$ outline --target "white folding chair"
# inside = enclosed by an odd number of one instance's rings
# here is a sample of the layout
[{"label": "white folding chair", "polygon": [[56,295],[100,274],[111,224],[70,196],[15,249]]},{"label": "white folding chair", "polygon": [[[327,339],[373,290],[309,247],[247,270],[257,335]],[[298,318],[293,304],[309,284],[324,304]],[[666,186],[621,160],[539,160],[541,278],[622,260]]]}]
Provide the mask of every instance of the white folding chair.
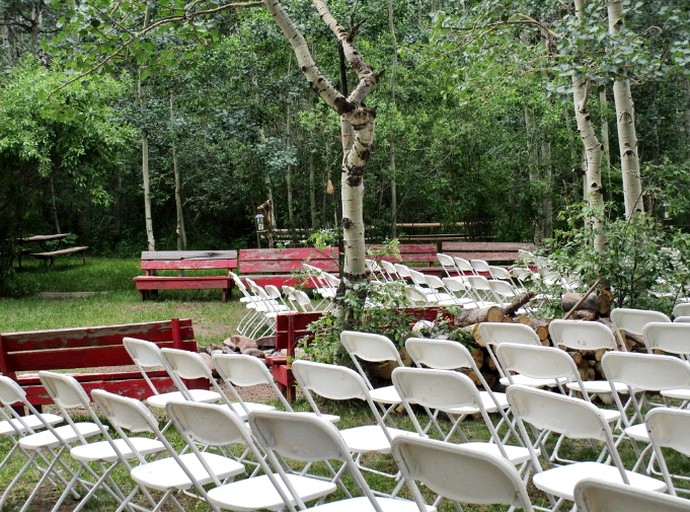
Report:
[{"label": "white folding chair", "polygon": [[238,275],[230,271],[229,273],[233,280],[237,289],[243,294],[239,301],[244,304],[248,311],[237,324],[236,328],[238,333],[245,336],[253,330],[261,319],[260,308],[263,299],[254,294],[245,284]]},{"label": "white folding chair", "polygon": [[[419,437],[428,436],[428,426],[433,423],[445,441],[449,441],[455,432],[459,433],[463,444],[478,452],[501,456],[515,465],[521,465],[530,460],[530,454],[527,448],[520,446],[514,446],[503,443],[495,429],[486,407],[475,385],[469,377],[458,372],[424,368],[395,368],[392,375],[393,382],[401,397],[407,413]],[[490,435],[490,441],[469,441],[460,429],[462,421],[469,415],[480,414]],[[411,406],[415,405],[423,407],[430,421],[429,425],[423,428]],[[452,425],[447,432],[442,429],[437,420],[437,410],[447,415]]]},{"label": "white folding chair", "polygon": [[385,420],[393,409],[401,402],[400,398],[392,384],[376,388],[372,385],[362,364],[363,361],[369,363],[379,363],[386,362],[398,367],[404,366],[397,347],[393,343],[389,338],[383,335],[356,331],[342,331],[340,336],[341,342],[351,359],[354,365],[366,384],[373,401],[378,404]]},{"label": "white folding chair", "polygon": [[206,379],[222,401],[242,419],[246,420],[250,411],[255,409],[268,410],[275,408],[266,404],[244,401],[232,385],[225,387],[235,400],[231,400],[215,379],[209,366],[199,353],[169,348],[162,348],[161,355],[166,364],[177,387],[184,397],[184,400],[192,401],[191,391],[185,384],[186,380]]},{"label": "white folding chair", "polygon": [[[535,331],[531,327],[521,324],[490,322],[481,322],[478,327],[478,332],[481,339],[484,343],[490,357],[497,369],[500,375],[500,383],[505,386],[511,383],[505,370],[496,355],[496,348],[504,343],[516,343],[541,346],[541,342]],[[557,383],[552,379],[536,379],[523,375],[518,374],[511,376],[512,382],[522,384],[538,387],[553,386]]]},{"label": "white folding chair", "polygon": [[[688,435],[690,431],[690,411],[662,407],[649,410],[645,418],[645,423],[654,454],[655,461],[658,465],[667,487],[669,493],[675,496],[679,493],[690,494],[686,484],[690,481],[690,476],[687,471],[687,458],[690,454],[690,439]],[[680,471],[673,474],[670,469],[671,464],[664,453],[664,449],[671,449],[680,454],[682,459],[674,464]],[[685,488],[677,487],[674,481],[681,481],[686,483]]]},{"label": "white folding chair", "polygon": [[654,353],[655,349],[664,353],[677,355],[687,362],[690,362],[690,323],[680,322],[666,323],[668,322],[650,322],[642,329],[642,335],[649,353]]},{"label": "white folding chair", "polygon": [[432,290],[431,294],[432,302],[438,305],[463,305],[473,302],[471,299],[458,297],[450,290],[446,286],[443,280],[439,277],[432,274],[427,274],[423,276],[429,289]]},{"label": "white folding chair", "polygon": [[[611,329],[601,323],[588,321],[555,319],[550,322],[548,327],[550,338],[554,346],[566,349],[590,351],[614,351],[619,349]],[[592,395],[603,395],[610,396],[611,390],[611,383],[607,380],[592,380],[582,382],[587,392]],[[627,393],[627,386],[614,382],[613,384],[618,393]],[[572,391],[578,391],[578,386],[572,382],[565,385]]]},{"label": "white folding chair", "polygon": [[389,261],[385,260],[381,260],[380,265],[383,270],[386,277],[389,282],[397,281],[403,279],[398,274],[396,269],[393,263]]},{"label": "white folding chair", "polygon": [[299,360],[292,363],[292,372],[304,395],[315,413],[320,416],[322,415],[314,397],[316,395],[329,400],[361,400],[369,406],[376,423],[343,429],[340,432],[346,444],[355,457],[355,461],[360,469],[383,476],[391,478],[397,478],[397,474],[392,474],[377,470],[364,464],[364,455],[374,453],[389,454],[391,440],[398,435],[411,435],[409,432],[387,426],[362,377],[352,369],[340,366]]},{"label": "white folding chair", "polygon": [[[552,511],[558,510],[565,501],[574,502],[574,488],[584,478],[596,478],[611,482],[628,484],[636,488],[654,491],[663,491],[667,488],[663,481],[626,470],[617,451],[607,420],[598,408],[585,400],[527,386],[513,385],[507,389],[507,397],[526,445],[530,449],[534,471],[532,482],[540,490],[552,497]],[[549,468],[543,469],[526,426],[528,424],[534,428],[540,436],[544,430],[573,439],[589,440],[600,443],[608,453],[611,464],[586,460]]]},{"label": "white folding chair", "polygon": [[472,265],[470,261],[464,258],[456,256],[453,256],[454,261],[457,268],[461,274],[465,276],[472,275],[476,275],[476,271]]},{"label": "white folding chair", "polygon": [[508,430],[503,437],[504,444],[513,435],[517,441],[522,441],[514,430],[510,421],[508,404],[504,393],[493,391],[478,367],[472,355],[466,347],[456,341],[421,338],[408,338],[405,343],[407,353],[417,367],[445,370],[468,370],[473,373],[479,387],[479,392],[484,408],[490,413],[498,413],[502,419],[494,426],[497,432],[505,425]]},{"label": "white folding chair", "polygon": [[[179,491],[187,491],[195,488],[195,483],[206,485],[234,477],[245,472],[245,466],[232,457],[209,451],[197,453],[190,451],[180,454],[174,449],[158,426],[158,421],[148,408],[138,400],[101,390],[93,390],[92,399],[112,427],[135,455],[140,463],[130,468],[129,475],[136,484],[135,490],[122,501],[117,512],[124,510],[133,506],[140,510],[160,511],[168,502],[180,512],[185,510],[176,498],[175,493]],[[148,462],[143,454],[139,453],[131,439],[131,433],[149,433],[165,447],[165,456]],[[156,505],[148,509],[132,502],[140,488],[161,494]]]},{"label": "white folding chair", "polygon": [[[189,389],[185,395],[181,390],[162,392],[157,389],[148,373],[163,370],[173,379],[161,355],[161,348],[154,343],[137,338],[123,337],[123,344],[125,348],[140,372],[153,394],[145,399],[149,406],[159,410],[163,410],[168,401],[189,399],[194,401],[207,402],[215,402],[223,398],[218,392],[210,389]],[[163,430],[164,433],[171,424],[168,423]]]},{"label": "white folding chair", "polygon": [[610,314],[610,317],[615,330],[615,333],[622,350],[627,351],[628,349],[625,338],[625,333],[629,333],[641,338],[643,329],[646,324],[652,322],[671,322],[670,318],[662,312],[630,308],[613,308]]},{"label": "white folding chair", "polygon": [[[235,446],[239,446],[252,455],[259,469],[247,478],[225,483],[212,470],[208,472],[212,479],[212,487],[207,491],[203,484],[195,478],[193,470],[187,472],[200,496],[215,510],[231,510],[243,512],[258,510],[268,510],[279,511],[286,508],[294,512],[298,503],[301,507],[307,502],[321,499],[337,490],[337,486],[332,479],[317,478],[308,475],[285,471],[278,474],[265,462],[262,450],[255,442],[248,426],[235,414],[227,408],[218,405],[189,402],[172,402],[167,405],[166,410],[191,453],[195,455],[199,464],[203,466],[209,450],[222,455],[228,453]],[[281,476],[285,474],[288,485],[283,482]],[[295,498],[290,493],[291,489],[295,491]]]},{"label": "white folding chair", "polygon": [[[21,446],[20,442],[23,438],[35,435],[40,431],[45,431],[49,426],[56,426],[64,421],[60,415],[49,413],[39,413],[27,399],[25,390],[15,381],[9,377],[0,374],[0,435],[9,438],[12,446],[7,452],[0,465],[0,470],[5,471],[15,455],[21,455],[25,458],[25,462],[6,487],[0,499],[0,510],[4,510],[5,506],[13,488],[20,482],[22,477],[30,467],[34,467],[42,474],[56,455],[55,451],[49,446],[45,446],[46,456],[39,448],[26,450]],[[58,481],[65,486],[68,482],[60,475],[51,476],[52,482]],[[20,407],[29,412],[23,416],[19,411]]]},{"label": "white folding chair", "polygon": [[[69,452],[71,457],[79,463],[71,481],[67,484],[53,510],[58,511],[64,501],[75,489],[78,483],[88,490],[73,512],[81,510],[99,489],[103,489],[118,503],[125,499],[119,484],[113,480],[112,473],[122,461],[126,462],[125,469],[132,469],[127,462],[140,455],[146,456],[165,450],[164,446],[158,440],[142,437],[130,437],[129,440],[136,449],[136,455],[122,439],[113,439],[108,430],[103,424],[93,408],[86,392],[73,376],[49,371],[39,371],[39,378],[56,405],[75,431],[83,428],[83,423],[78,423],[70,416],[70,410],[77,409],[86,413],[92,423],[98,427],[102,440],[74,445]],[[98,471],[88,471],[93,477],[98,476],[97,481],[86,481],[81,479],[83,473],[88,469],[88,465],[95,466]],[[150,495],[144,492],[146,498],[155,505]]]},{"label": "white folding chair", "polygon": [[435,512],[435,507],[422,506],[412,501],[395,498],[376,496],[352,459],[348,444],[339,431],[329,422],[321,418],[302,414],[279,411],[250,413],[249,424],[263,450],[268,454],[268,460],[274,468],[282,477],[286,487],[294,497],[298,496],[297,490],[290,487],[290,481],[278,459],[282,458],[309,463],[320,461],[338,461],[342,464],[341,471],[348,471],[352,479],[361,492],[361,496],[350,497],[311,507],[307,510],[315,512],[419,512]]},{"label": "white folding chair", "polygon": [[497,305],[498,302],[493,293],[488,279],[481,275],[471,275],[466,277],[468,289],[469,287],[478,307],[484,307],[493,305]]},{"label": "white folding chair", "polygon": [[491,275],[491,271],[490,266],[487,261],[480,259],[470,259],[470,263],[476,274],[480,275],[489,276]]},{"label": "white folding chair", "polygon": [[[266,385],[270,388],[275,399],[279,401],[282,406],[286,411],[294,412],[292,406],[280,391],[271,373],[268,369],[263,361],[256,357],[242,354],[214,354],[212,357],[212,364],[220,377],[224,381],[228,387],[233,386],[246,387],[262,385]],[[335,422],[340,421],[340,416],[325,414],[323,416],[330,421]],[[241,399],[239,392],[238,395]]]},{"label": "white folding chair", "polygon": [[578,483],[575,489],[575,502],[578,512],[690,512],[690,501],[656,492],[637,489],[630,485],[612,483],[594,479],[585,479]]},{"label": "white folding chair", "polygon": [[420,482],[439,497],[453,500],[458,508],[460,503],[483,504],[502,504],[529,512],[534,510],[525,486],[516,468],[502,457],[476,451],[465,445],[458,445],[430,439],[419,439],[400,437],[393,440],[393,454],[414,499],[422,511],[426,505],[425,499],[416,482]]}]

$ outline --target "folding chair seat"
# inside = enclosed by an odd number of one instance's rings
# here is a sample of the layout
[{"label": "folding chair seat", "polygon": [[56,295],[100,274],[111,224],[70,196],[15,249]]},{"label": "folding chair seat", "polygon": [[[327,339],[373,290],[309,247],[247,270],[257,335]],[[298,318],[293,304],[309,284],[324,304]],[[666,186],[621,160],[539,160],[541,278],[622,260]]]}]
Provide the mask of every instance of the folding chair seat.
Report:
[{"label": "folding chair seat", "polygon": [[[614,351],[618,349],[613,333],[607,326],[597,322],[555,319],[550,322],[548,328],[551,341],[555,347],[574,350],[597,351],[603,350]],[[587,392],[592,395],[596,394],[610,396],[611,390],[611,383],[607,380],[594,380],[590,381],[583,381],[582,383]],[[614,382],[613,385],[618,393],[627,393],[627,388],[624,384]],[[578,391],[579,386],[575,383],[565,383],[570,391]]]},{"label": "folding chair seat", "polygon": [[[519,385],[511,385],[507,391],[507,397],[521,433],[532,456],[532,463],[534,470],[532,481],[535,487],[553,497],[550,510],[555,511],[566,501],[573,502],[575,486],[584,478],[596,478],[610,482],[627,484],[639,489],[662,492],[667,488],[664,482],[645,475],[625,470],[617,450],[607,420],[598,408],[585,400],[531,387]],[[575,440],[590,440],[599,444],[607,453],[610,464],[588,460],[583,460],[543,470],[526,425],[530,425],[542,438],[546,431]]]},{"label": "folding chair seat", "polygon": [[191,390],[185,385],[185,380],[207,379],[212,387],[224,404],[242,419],[246,420],[250,411],[255,409],[266,410],[274,409],[274,407],[266,404],[249,402],[243,400],[233,386],[226,386],[234,401],[230,399],[226,393],[219,385],[213,375],[210,367],[198,353],[178,349],[162,348],[161,355],[167,366],[176,386],[183,396],[183,400],[192,401]]},{"label": "folding chair seat", "polygon": [[361,362],[374,363],[387,362],[395,366],[404,366],[397,347],[393,343],[390,339],[383,335],[356,331],[343,331],[340,336],[341,342],[368,388],[373,401],[378,404],[385,419],[396,405],[400,404],[401,400],[393,384],[374,389]]},{"label": "folding chair seat", "polygon": [[[63,413],[60,418],[68,423],[60,426],[57,415],[42,416],[29,401],[24,390],[13,380],[6,376],[0,376],[0,399],[3,404],[20,406],[29,412],[31,424],[37,421],[42,423],[41,427],[30,427],[27,423],[22,426],[18,415],[9,420],[18,438],[16,452],[23,454],[26,460],[6,488],[0,501],[0,509],[3,509],[11,492],[30,468],[36,468],[41,476],[20,509],[21,512],[31,510],[31,503],[47,481],[57,486],[69,489],[69,493],[78,499],[79,495],[70,484],[76,474],[66,459],[72,446],[79,444],[88,444],[88,440],[100,434],[98,426],[92,422],[83,421],[75,422]],[[87,466],[83,468],[96,481],[98,476]],[[57,510],[60,505],[59,501],[52,510]]]},{"label": "folding chair seat", "polygon": [[389,454],[391,440],[398,435],[413,435],[409,432],[388,426],[375,403],[363,378],[354,370],[340,366],[300,360],[293,362],[292,370],[296,380],[313,410],[317,415],[322,416],[313,394],[328,400],[359,400],[364,402],[368,405],[376,423],[343,429],[340,432],[349,449],[355,456],[355,460],[360,469],[391,478],[397,478],[397,474],[389,474],[364,465],[362,456],[373,453]]},{"label": "folding chair seat", "polygon": [[458,445],[430,439],[419,439],[400,437],[393,440],[393,453],[410,491],[420,510],[427,506],[423,495],[417,484],[418,481],[438,496],[437,502],[444,498],[456,502],[456,509],[461,510],[459,503],[482,504],[500,504],[530,512],[534,510],[525,486],[516,468],[502,457],[473,450],[465,445]]},{"label": "folding chair seat", "polygon": [[[264,385],[268,386],[271,390],[275,399],[279,401],[282,406],[286,411],[294,412],[292,406],[281,392],[275,382],[271,373],[268,369],[263,361],[256,357],[242,354],[214,354],[212,357],[212,364],[220,377],[228,386],[245,387]],[[323,414],[323,417],[330,421],[335,422],[339,421],[340,417],[336,415]],[[237,397],[242,398],[238,392]]]},{"label": "folding chair seat", "polygon": [[690,512],[690,501],[656,492],[637,489],[629,485],[612,483],[593,479],[586,479],[577,484],[575,491],[575,502],[578,512]]},{"label": "folding chair seat", "polygon": [[[648,412],[645,418],[645,423],[653,450],[655,460],[651,463],[656,462],[667,486],[669,494],[676,496],[681,492],[686,495],[690,494],[688,487],[690,480],[690,475],[687,470],[687,458],[690,454],[690,439],[687,435],[690,431],[690,411],[663,407],[659,407]],[[667,449],[671,449],[681,456],[681,460],[673,461],[663,452]],[[676,474],[671,471],[672,467],[678,468]],[[679,481],[684,483],[683,487],[677,485]]]},{"label": "folding chair seat", "polygon": [[167,372],[168,370],[164,364],[161,353],[161,348],[154,343],[140,339],[128,337],[123,337],[123,344],[128,353],[144,378],[153,394],[145,400],[148,405],[157,409],[164,409],[167,402],[171,400],[181,400],[186,399],[186,396],[195,401],[212,402],[218,401],[221,397],[217,392],[205,389],[197,389],[189,390],[189,394],[185,396],[180,391],[160,392],[149,377],[148,372],[157,369],[163,369]]},{"label": "folding chair seat", "polygon": [[339,472],[347,471],[362,495],[349,497],[311,507],[307,510],[314,512],[435,512],[435,508],[404,499],[376,496],[353,460],[347,443],[339,431],[329,422],[317,417],[296,413],[277,411],[255,412],[250,414],[249,424],[259,443],[268,456],[268,460],[283,480],[293,496],[299,494],[290,488],[288,476],[284,474],[284,468],[279,462],[279,458],[308,463],[320,461],[336,461],[342,465]]},{"label": "folding chair seat", "polygon": [[[216,479],[223,482],[245,472],[245,466],[232,457],[209,451],[201,452],[200,458],[196,452],[179,453],[173,448],[158,426],[158,421],[148,408],[140,401],[98,389],[92,392],[93,401],[119,436],[137,456],[139,464],[132,466],[129,475],[136,485],[135,490],[122,501],[116,512],[135,506],[139,510],[161,511],[168,502],[179,511],[184,512],[184,509],[175,496],[175,492],[192,490],[195,486],[195,482],[204,485],[214,483]],[[148,462],[131,441],[131,433],[149,433],[165,447],[165,456]],[[140,488],[150,492],[156,492],[161,494],[155,506],[150,509],[132,501]]]},{"label": "folding chair seat", "polygon": [[[502,457],[516,465],[521,465],[530,460],[530,454],[526,447],[504,444],[495,429],[491,419],[477,388],[470,378],[458,372],[424,368],[396,368],[392,375],[393,381],[403,401],[405,408],[417,434],[421,437],[427,437],[430,425],[434,425],[445,442],[451,440],[457,431],[464,445],[478,452]],[[463,420],[469,415],[480,414],[490,435],[490,441],[469,441],[461,429]],[[411,406],[420,405],[427,414],[429,424],[423,428]],[[451,426],[446,433],[437,420],[437,411],[446,414],[450,420]]]},{"label": "folding chair seat", "polygon": [[[320,478],[285,470],[278,474],[266,463],[262,450],[255,442],[249,428],[238,416],[228,409],[219,405],[188,402],[171,402],[166,407],[167,412],[195,460],[190,456],[183,463],[189,477],[200,496],[215,510],[231,510],[243,512],[251,512],[257,510],[269,510],[280,511],[286,508],[295,512],[297,504],[321,499],[337,490],[337,474],[328,479]],[[210,450],[219,454],[227,453],[234,446],[239,446],[250,453],[259,469],[247,478],[226,483],[218,476],[209,471],[213,486],[208,491],[188,467],[191,461],[202,466]],[[290,491],[295,491],[295,496],[291,495]],[[281,480],[284,474],[286,481]]]},{"label": "folding chair seat", "polygon": [[[70,415],[70,410],[85,411],[91,422],[98,427],[102,440],[94,441],[74,446],[69,451],[71,457],[80,463],[73,477],[63,491],[53,510],[59,510],[63,502],[79,483],[89,490],[81,500],[73,512],[81,510],[95,494],[100,489],[104,490],[118,503],[125,499],[119,484],[113,480],[112,473],[122,460],[126,462],[136,458],[139,454],[144,456],[164,451],[164,446],[158,440],[142,437],[129,437],[135,453],[123,439],[113,439],[93,408],[86,392],[73,376],[49,371],[39,371],[39,377],[46,390],[69,423],[76,431],[80,428]],[[97,481],[81,481],[81,476],[90,466],[95,467],[95,471],[89,471],[93,477],[98,476]],[[149,501],[155,504],[150,496],[145,494]],[[126,469],[132,468],[127,464]]]},{"label": "folding chair seat", "polygon": [[610,317],[620,346],[624,352],[628,350],[625,339],[625,333],[629,333],[642,339],[642,330],[647,323],[654,322],[671,322],[670,318],[666,315],[658,311],[627,308],[614,308],[611,312]]},{"label": "folding chair seat", "polygon": [[[17,382],[6,376],[0,375],[0,426],[0,435],[9,439],[12,445],[0,463],[0,471],[4,472],[15,454],[24,456],[26,467],[21,469],[6,488],[0,498],[0,510],[3,510],[13,487],[19,482],[25,471],[33,465],[40,469],[39,463],[46,460],[37,460],[34,453],[26,452],[21,448],[19,442],[23,437],[30,436],[42,430],[47,429],[47,425],[56,426],[63,422],[63,418],[59,415],[48,413],[40,413],[33,408],[26,398],[26,394],[24,390]],[[29,413],[25,415],[20,414],[19,407],[26,409]]]},{"label": "folding chair seat", "polygon": [[663,353],[676,355],[687,362],[690,362],[690,323],[680,322],[666,323],[668,322],[650,322],[642,329],[642,335],[649,353],[654,353],[655,350]]},{"label": "folding chair seat", "polygon": [[[500,375],[500,383],[505,386],[511,383],[505,370],[496,355],[496,348],[504,343],[514,343],[541,346],[541,342],[535,331],[531,327],[521,324],[505,323],[483,322],[478,325],[478,331],[481,338],[484,342],[489,355]],[[553,387],[558,383],[553,379],[536,379],[523,375],[518,374],[511,376],[512,382],[537,387]]]}]

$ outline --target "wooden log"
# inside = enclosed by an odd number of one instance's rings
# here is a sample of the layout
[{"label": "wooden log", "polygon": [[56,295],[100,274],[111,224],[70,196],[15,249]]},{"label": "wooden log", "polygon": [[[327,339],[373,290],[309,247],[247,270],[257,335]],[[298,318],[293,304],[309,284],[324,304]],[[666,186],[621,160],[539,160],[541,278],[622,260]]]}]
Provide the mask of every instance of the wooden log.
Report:
[{"label": "wooden log", "polygon": [[477,368],[481,369],[483,367],[484,363],[484,350],[481,348],[476,348],[471,351],[472,358],[473,358],[477,367]]},{"label": "wooden log", "polygon": [[[580,311],[585,310],[593,312],[598,312],[599,308],[599,298],[596,293],[592,293],[587,296],[572,292],[563,293],[562,300],[562,308],[564,312],[570,312],[579,303],[578,309],[575,311]],[[573,312],[568,318],[572,318]]]},{"label": "wooden log", "polygon": [[573,320],[578,320],[593,321],[597,319],[597,313],[598,312],[584,309],[582,309],[574,312],[569,318]]},{"label": "wooden log", "polygon": [[456,325],[467,326],[483,322],[502,322],[505,317],[504,311],[498,306],[490,306],[482,308],[466,309],[461,311],[456,317]]},{"label": "wooden log", "polygon": [[504,308],[503,312],[507,316],[511,317],[522,307],[526,304],[533,298],[538,294],[534,291],[529,291],[520,297],[516,298],[511,304]]}]

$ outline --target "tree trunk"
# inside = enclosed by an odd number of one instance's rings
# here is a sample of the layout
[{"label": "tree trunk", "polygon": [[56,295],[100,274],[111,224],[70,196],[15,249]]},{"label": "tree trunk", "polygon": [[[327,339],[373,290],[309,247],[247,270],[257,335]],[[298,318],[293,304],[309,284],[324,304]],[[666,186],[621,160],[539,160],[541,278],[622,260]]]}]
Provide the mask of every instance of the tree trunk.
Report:
[{"label": "tree trunk", "polygon": [[599,95],[601,115],[601,133],[603,153],[602,157],[603,159],[603,164],[606,169],[610,169],[611,166],[610,155],[609,126],[608,119],[608,102],[606,88],[606,86],[601,85],[599,91]]},{"label": "tree trunk", "polygon": [[[155,251],[155,241],[152,218],[149,166],[149,142],[146,127],[142,131],[142,138],[141,142],[142,152],[142,174],[144,194],[145,222],[145,226],[147,238],[147,251]],[[141,69],[139,69],[139,74],[137,82],[139,103],[142,115],[144,111],[146,101],[145,90],[141,77]],[[145,13],[144,27],[148,27],[150,14],[148,6]]]},{"label": "tree trunk", "polygon": [[[619,77],[614,82],[613,89],[617,120],[617,127],[623,184],[625,211],[626,218],[630,218],[635,213],[644,211],[642,191],[635,125],[634,105],[631,93],[629,80]],[[611,0],[608,5],[609,31],[614,38],[623,25],[623,0]]]},{"label": "tree trunk", "polygon": [[[389,130],[390,157],[391,215],[391,230],[390,234],[392,238],[397,238],[397,211],[398,207],[397,200],[397,185],[396,150],[393,123]],[[392,112],[396,112],[396,82],[398,61],[397,56],[397,41],[395,32],[394,13],[392,0],[387,0],[389,26],[392,42],[392,58],[391,69],[390,90],[391,108]]]},{"label": "tree trunk", "polygon": [[170,95],[170,116],[172,136],[172,152],[173,168],[175,192],[176,218],[176,228],[177,246],[178,250],[186,250],[187,244],[186,234],[183,211],[181,185],[181,180],[178,165],[176,146],[176,136],[174,124],[175,122],[174,99],[172,92]]}]

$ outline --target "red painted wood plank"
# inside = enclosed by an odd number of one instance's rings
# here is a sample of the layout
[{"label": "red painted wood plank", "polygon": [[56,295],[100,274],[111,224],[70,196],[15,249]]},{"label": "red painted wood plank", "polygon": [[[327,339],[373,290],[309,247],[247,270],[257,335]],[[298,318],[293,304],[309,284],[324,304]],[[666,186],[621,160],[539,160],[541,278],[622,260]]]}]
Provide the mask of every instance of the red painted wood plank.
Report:
[{"label": "red painted wood plank", "polygon": [[237,259],[212,259],[208,260],[141,260],[141,270],[194,270],[217,269],[233,269],[237,267]]},{"label": "red painted wood plank", "polygon": [[189,276],[138,276],[134,278],[138,290],[178,289],[231,289],[234,285],[232,278],[224,276],[199,276],[195,277]]},{"label": "red painted wood plank", "polygon": [[453,256],[455,256],[469,260],[478,259],[490,262],[513,262],[522,256],[517,252],[464,252],[460,251],[456,252],[449,251],[444,253]]},{"label": "red painted wood plank", "polygon": [[333,246],[325,249],[307,248],[262,249],[241,249],[239,259],[241,269],[245,262],[262,261],[287,260],[287,261],[294,260],[301,261],[331,259],[338,260],[339,250]]},{"label": "red painted wood plank", "polygon": [[442,253],[455,251],[464,252],[496,252],[513,251],[517,252],[519,249],[531,251],[535,250],[535,245],[531,243],[513,242],[442,242]]}]

